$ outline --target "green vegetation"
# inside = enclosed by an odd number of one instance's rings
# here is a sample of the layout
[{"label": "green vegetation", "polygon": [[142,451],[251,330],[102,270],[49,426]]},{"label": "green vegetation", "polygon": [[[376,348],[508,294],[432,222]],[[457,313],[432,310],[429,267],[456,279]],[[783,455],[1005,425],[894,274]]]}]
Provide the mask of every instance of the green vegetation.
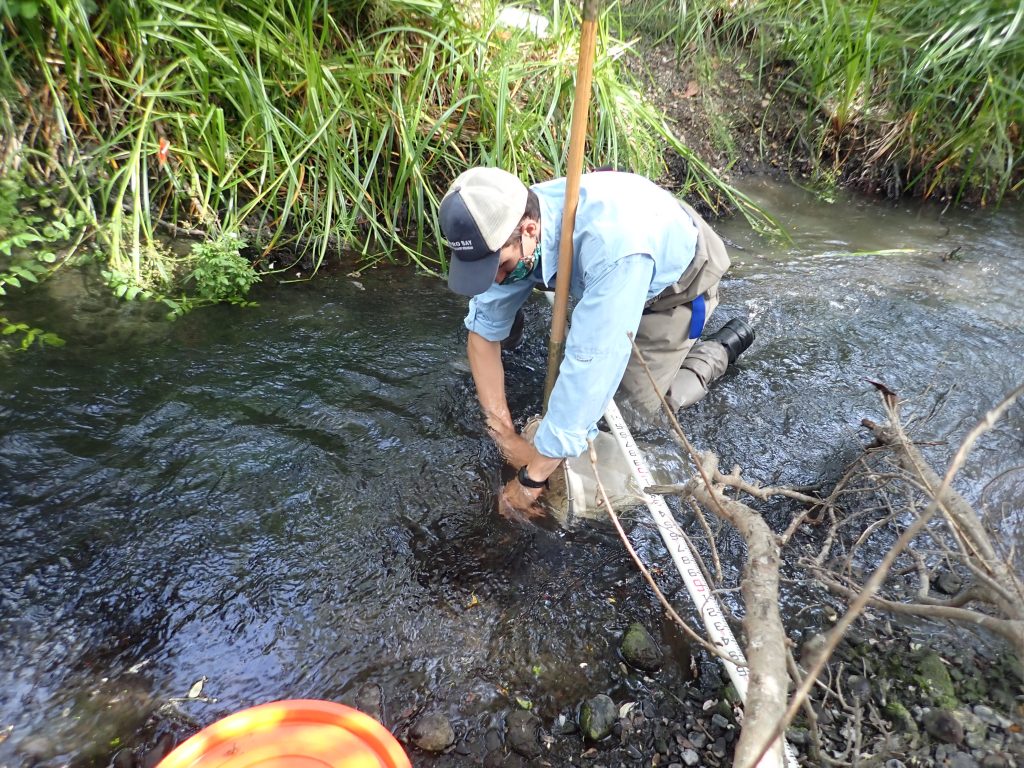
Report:
[{"label": "green vegetation", "polygon": [[718,0],[697,4],[643,0],[629,5],[624,24],[675,40],[682,55],[695,57],[698,71],[713,78],[713,58],[725,53],[750,59],[756,64],[762,89],[771,91],[778,112],[797,115],[790,136],[793,153],[805,153],[823,178],[854,179],[872,190],[881,189],[894,196],[909,192],[925,196],[940,195],[986,203],[1020,191],[1024,180],[1021,134],[1024,127],[1024,5],[1008,0],[913,0],[884,3],[871,0]]},{"label": "green vegetation", "polygon": [[[80,1],[18,0],[0,9],[4,33],[0,48],[0,173],[21,166],[18,184],[26,190],[59,188],[67,209],[52,223],[64,233],[43,232],[39,219],[8,226],[6,259],[0,290],[45,275],[38,242],[88,243],[103,255],[103,274],[120,297],[160,300],[175,314],[217,300],[244,303],[248,288],[271,267],[269,251],[289,251],[312,272],[341,247],[357,248],[363,267],[383,259],[441,273],[445,270],[435,211],[447,182],[472,163],[499,164],[532,181],[564,171],[580,24],[572,5],[552,3],[547,37],[500,24],[498,0],[457,6],[446,0],[282,0],[278,2],[171,0]],[[722,181],[680,140],[621,63],[633,50],[616,37],[673,38],[705,78],[712,78],[723,55],[743,56],[778,109],[799,116],[786,126],[792,153],[806,155],[826,181],[854,177],[873,188],[990,201],[1021,190],[1021,124],[1024,120],[1024,8],[1002,0],[881,3],[876,0],[715,0],[700,4],[638,0],[606,9],[600,25],[587,162],[629,168],[661,178],[666,145],[686,160],[685,194],[736,208],[761,227],[773,222]],[[184,233],[196,246],[184,254],[169,245],[170,235]],[[711,116],[717,137],[728,145],[728,127]]]},{"label": "green vegetation", "polygon": [[[235,258],[241,239],[253,245],[255,269],[269,269],[268,251],[288,248],[315,270],[340,246],[358,247],[365,265],[383,258],[433,271],[445,270],[435,210],[447,182],[468,165],[497,163],[532,181],[562,172],[566,157],[579,32],[574,8],[559,5],[548,37],[499,25],[496,1],[460,8],[444,0],[284,0],[280,2],[171,0],[117,0],[107,3],[42,0],[9,5],[0,57],[0,88],[8,106],[0,121],[37,180],[66,186],[105,256],[105,276],[120,296],[161,299],[175,312],[212,300],[241,301],[257,275]],[[610,36],[605,22],[600,33],[588,162],[629,167],[657,178],[665,171],[661,151],[667,141],[690,160],[686,192],[731,205],[760,223],[768,222],[753,204],[724,184],[672,135],[661,114],[645,101],[618,61],[628,48]],[[175,229],[212,242],[176,257],[164,244]]]},{"label": "green vegetation", "polygon": [[[71,241],[82,228],[82,216],[73,214],[48,195],[37,193],[27,185],[20,171],[14,171],[0,178],[0,309],[8,293],[47,278],[60,265],[56,251],[73,252],[79,243]],[[64,342],[56,335],[0,315],[0,336],[19,341],[21,350],[28,349],[33,343],[55,345],[60,345]]]}]

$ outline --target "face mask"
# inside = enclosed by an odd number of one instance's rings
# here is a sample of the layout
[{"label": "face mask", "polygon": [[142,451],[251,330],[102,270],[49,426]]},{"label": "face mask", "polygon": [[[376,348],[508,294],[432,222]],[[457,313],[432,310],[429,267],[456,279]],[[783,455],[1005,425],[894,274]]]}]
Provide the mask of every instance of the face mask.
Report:
[{"label": "face mask", "polygon": [[531,272],[533,268],[533,264],[528,264],[525,260],[521,259],[517,264],[513,271],[508,274],[500,284],[503,285],[509,285],[525,279]]},{"label": "face mask", "polygon": [[530,262],[526,262],[525,258],[521,258],[512,272],[510,272],[500,284],[503,285],[509,285],[521,281],[530,275],[537,263],[539,263],[540,253],[540,244],[538,241],[533,258]]}]

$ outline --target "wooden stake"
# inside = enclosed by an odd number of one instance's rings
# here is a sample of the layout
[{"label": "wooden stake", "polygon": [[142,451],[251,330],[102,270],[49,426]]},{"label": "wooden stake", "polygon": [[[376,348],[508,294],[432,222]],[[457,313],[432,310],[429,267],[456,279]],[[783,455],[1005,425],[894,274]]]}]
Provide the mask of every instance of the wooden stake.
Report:
[{"label": "wooden stake", "polygon": [[568,301],[573,259],[573,234],[584,158],[595,49],[599,0],[583,0],[583,16],[566,177],[566,191],[562,217],[557,274],[543,403],[546,411],[549,398],[555,383],[564,353],[567,330]]}]

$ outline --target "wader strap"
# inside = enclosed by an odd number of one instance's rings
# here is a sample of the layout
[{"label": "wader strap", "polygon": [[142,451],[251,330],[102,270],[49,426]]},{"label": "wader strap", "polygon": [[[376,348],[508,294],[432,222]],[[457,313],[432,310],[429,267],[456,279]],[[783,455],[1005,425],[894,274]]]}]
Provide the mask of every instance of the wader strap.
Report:
[{"label": "wader strap", "polygon": [[691,302],[691,315],[688,339],[698,339],[702,333],[706,318],[706,305],[705,296],[702,294]]}]

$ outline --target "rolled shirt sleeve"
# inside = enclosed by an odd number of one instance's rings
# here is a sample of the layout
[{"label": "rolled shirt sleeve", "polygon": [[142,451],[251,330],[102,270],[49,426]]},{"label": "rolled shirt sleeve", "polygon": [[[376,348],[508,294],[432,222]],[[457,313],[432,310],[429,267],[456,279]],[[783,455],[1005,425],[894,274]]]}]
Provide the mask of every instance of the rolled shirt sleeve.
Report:
[{"label": "rolled shirt sleeve", "polygon": [[646,254],[633,254],[613,261],[600,275],[587,276],[582,298],[574,309],[564,357],[559,369],[559,375],[548,402],[548,410],[536,433],[534,445],[541,454],[550,457],[573,457],[581,455],[587,449],[587,440],[596,434],[596,424],[614,395],[629,361],[632,348],[628,333],[636,333],[655,269],[654,259]]},{"label": "rolled shirt sleeve", "polygon": [[516,311],[524,304],[537,280],[528,279],[508,285],[493,284],[487,291],[470,299],[467,315],[463,323],[468,330],[478,334],[489,341],[502,341],[508,336],[513,323]]}]

